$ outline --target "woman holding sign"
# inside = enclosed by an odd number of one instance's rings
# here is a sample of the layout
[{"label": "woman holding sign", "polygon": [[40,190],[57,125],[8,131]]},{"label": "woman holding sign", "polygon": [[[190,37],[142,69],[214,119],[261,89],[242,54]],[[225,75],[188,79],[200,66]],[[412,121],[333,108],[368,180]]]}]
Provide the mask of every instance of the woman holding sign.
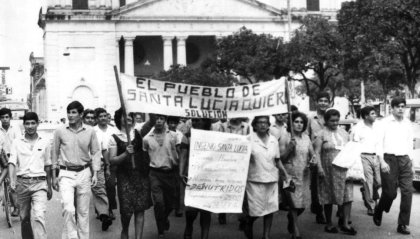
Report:
[{"label": "woman holding sign", "polygon": [[[208,239],[211,220],[211,212],[191,207],[185,207],[186,225],[184,233],[184,239],[192,239],[193,227],[194,222],[200,212],[201,237],[201,239]],[[180,162],[180,175],[184,182],[187,186],[188,174],[189,150],[190,144],[191,132],[187,132],[183,138],[181,143]],[[194,118],[192,121],[192,127],[195,129],[206,130],[210,130],[212,125],[211,119],[198,118]]]},{"label": "woman holding sign", "polygon": [[278,211],[279,206],[278,199],[278,192],[279,170],[288,178],[289,177],[280,160],[279,145],[276,138],[269,133],[269,116],[256,116],[252,122],[253,132],[251,135],[251,155],[248,174],[245,197],[244,204],[244,212],[247,216],[244,232],[248,239],[253,239],[253,224],[258,217],[264,217],[264,223],[263,238],[268,239],[270,233],[274,212]]},{"label": "woman holding sign", "polygon": [[[127,126],[125,123],[122,108],[115,112],[114,120],[119,132],[112,135],[109,143],[110,157],[111,164],[116,165],[117,169],[116,173],[117,181],[118,197],[120,206],[121,222],[122,226],[121,239],[128,238],[130,219],[134,213],[135,239],[142,239],[144,221],[144,211],[148,209],[152,206],[151,191],[150,182],[148,176],[148,164],[147,157],[142,150],[142,139],[139,133],[133,127],[134,117],[130,114],[127,118]],[[127,136],[125,132],[125,127],[129,128],[130,136],[133,140],[131,145],[127,145]],[[134,154],[136,162],[136,168],[133,169],[130,157]]]},{"label": "woman holding sign", "polygon": [[338,110],[334,109],[329,109],[324,113],[325,127],[319,134],[314,143],[315,151],[320,157],[320,166],[318,170],[321,179],[318,183],[318,193],[320,204],[324,206],[324,211],[327,223],[325,228],[325,232],[332,233],[338,233],[338,229],[334,227],[331,220],[332,214],[332,208],[333,204],[338,205],[340,218],[339,222],[340,230],[344,233],[350,235],[356,235],[357,231],[349,225],[349,220],[353,196],[353,183],[346,180],[347,169],[338,167],[332,164],[333,161],[343,147],[349,140],[349,135],[345,130],[338,127],[338,123],[340,118],[340,114]]},{"label": "woman holding sign", "polygon": [[286,170],[291,176],[295,186],[295,192],[286,192],[286,200],[290,208],[288,215],[288,231],[292,234],[292,238],[301,238],[298,225],[298,216],[303,213],[305,208],[310,205],[311,196],[310,193],[310,167],[317,162],[314,157],[315,154],[312,145],[311,141],[308,135],[304,133],[308,124],[308,117],[303,113],[297,112],[292,114],[292,123],[288,122],[287,132],[293,130],[294,140],[293,144],[289,133],[285,138],[287,139],[280,141],[280,149],[281,155],[285,157],[284,166]]}]

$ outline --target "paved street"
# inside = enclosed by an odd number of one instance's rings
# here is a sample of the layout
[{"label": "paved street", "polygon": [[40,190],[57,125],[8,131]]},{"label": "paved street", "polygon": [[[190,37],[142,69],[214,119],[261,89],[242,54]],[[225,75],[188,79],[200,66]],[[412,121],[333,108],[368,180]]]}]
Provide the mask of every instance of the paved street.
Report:
[{"label": "paved street", "polygon": [[[396,226],[399,203],[398,197],[389,214],[384,214],[383,222],[381,227],[377,227],[372,223],[372,218],[365,215],[365,209],[361,200],[361,196],[358,185],[354,189],[355,195],[355,201],[352,216],[353,223],[358,231],[357,237],[347,236],[342,234],[330,235],[323,232],[323,227],[314,223],[314,216],[307,211],[303,214],[301,219],[304,238],[321,238],[325,239],[332,238],[391,238],[420,238],[420,212],[420,193],[415,192],[413,200],[413,204],[410,229],[413,233],[409,236],[402,236],[396,233]],[[60,234],[63,221],[61,215],[60,196],[56,193],[52,200],[48,205],[47,218],[47,227],[49,238],[52,239],[60,238]],[[245,238],[242,232],[237,229],[236,215],[231,214],[228,218],[228,224],[223,226],[218,225],[217,218],[214,214],[211,230],[211,238],[215,239],[234,238]],[[92,239],[114,239],[119,238],[120,226],[119,217],[114,223],[107,232],[102,232],[99,221],[95,219],[94,213],[91,213],[91,218],[90,222],[91,230],[90,234]],[[14,220],[14,227],[11,229],[7,227],[4,216],[4,211],[0,212],[0,239],[9,239],[20,238],[20,227],[18,219]],[[286,212],[280,212],[276,214],[273,224],[272,238],[289,238],[286,228]],[[171,225],[170,231],[166,234],[168,239],[178,239],[182,237],[184,226],[184,218],[170,217]],[[146,220],[144,236],[145,239],[156,238],[156,228],[152,210],[148,210],[146,214]],[[255,225],[255,237],[259,238],[261,234],[262,220],[258,220]],[[197,219],[194,235],[195,238],[199,238],[199,224]],[[130,236],[134,237],[134,231],[131,225]]]}]

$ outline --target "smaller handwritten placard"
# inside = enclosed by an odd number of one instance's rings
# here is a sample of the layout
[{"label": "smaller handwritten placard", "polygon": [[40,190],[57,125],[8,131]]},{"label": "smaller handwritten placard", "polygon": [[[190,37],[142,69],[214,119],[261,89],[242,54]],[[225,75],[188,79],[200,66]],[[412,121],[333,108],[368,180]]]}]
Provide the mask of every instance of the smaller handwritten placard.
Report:
[{"label": "smaller handwritten placard", "polygon": [[191,129],[190,155],[189,162],[188,183],[185,194],[185,205],[217,213],[241,213],[245,190],[251,150],[250,142],[246,136],[209,131]]}]

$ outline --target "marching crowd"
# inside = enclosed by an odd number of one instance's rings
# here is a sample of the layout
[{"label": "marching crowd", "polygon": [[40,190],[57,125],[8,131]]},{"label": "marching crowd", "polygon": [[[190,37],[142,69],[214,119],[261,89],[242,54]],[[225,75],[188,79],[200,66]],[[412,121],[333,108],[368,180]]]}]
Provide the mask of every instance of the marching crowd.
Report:
[{"label": "marching crowd", "polygon": [[[130,221],[134,216],[135,238],[142,238],[145,216],[144,212],[153,206],[158,238],[164,238],[170,227],[169,214],[174,210],[177,217],[185,216],[184,239],[192,238],[194,221],[200,215],[201,239],[209,238],[212,212],[182,205],[185,189],[188,185],[188,162],[195,159],[189,157],[190,128],[217,131],[248,136],[251,143],[251,155],[242,214],[238,215],[239,227],[248,239],[253,238],[253,224],[259,217],[263,218],[263,238],[269,238],[274,213],[280,210],[287,210],[288,230],[292,238],[302,238],[299,217],[307,207],[314,213],[316,222],[324,225],[325,233],[357,234],[356,228],[352,226],[351,213],[353,198],[353,181],[347,177],[348,169],[337,166],[332,162],[349,141],[360,142],[365,181],[362,188],[367,214],[373,217],[373,223],[380,227],[383,212],[388,212],[397,194],[397,187],[401,189],[401,205],[396,230],[402,234],[410,234],[408,227],[410,220],[413,172],[410,156],[413,149],[413,135],[410,122],[404,118],[405,99],[395,98],[391,101],[392,114],[377,123],[375,109],[369,105],[361,108],[361,121],[349,132],[339,127],[340,112],[332,108],[328,93],[320,92],[317,97],[317,113],[310,117],[294,108],[289,113],[274,115],[275,122],[270,126],[270,116],[257,116],[248,124],[248,119],[238,118],[216,121],[202,118],[182,119],[171,116],[151,114],[148,121],[142,122],[142,114],[129,113],[126,118],[122,109],[116,110],[113,126],[105,109],[86,110],[77,100],[67,106],[68,123],[56,128],[52,141],[37,134],[39,119],[35,112],[27,112],[23,117],[24,135],[10,125],[11,111],[5,108],[0,109],[0,146],[2,150],[0,182],[8,177],[12,191],[13,216],[20,216],[22,238],[47,238],[45,219],[47,201],[51,199],[54,190],[61,194],[63,224],[62,239],[89,239],[89,205],[92,198],[97,218],[102,222],[102,230],[106,231],[115,219],[114,210],[119,209],[121,224],[121,239],[128,238]],[[337,225],[332,219],[333,205],[337,205]],[[226,214],[218,214],[218,222],[226,224]]]}]

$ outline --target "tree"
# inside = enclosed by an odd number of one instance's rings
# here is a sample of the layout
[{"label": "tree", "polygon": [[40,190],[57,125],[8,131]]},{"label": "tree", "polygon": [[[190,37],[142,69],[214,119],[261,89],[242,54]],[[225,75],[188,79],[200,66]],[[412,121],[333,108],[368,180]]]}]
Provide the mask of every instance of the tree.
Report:
[{"label": "tree", "polygon": [[390,55],[394,66],[391,75],[395,75],[398,65],[402,66],[403,72],[403,77],[391,77],[390,80],[397,80],[396,85],[403,83],[407,85],[411,93],[411,97],[415,97],[415,88],[420,70],[420,1],[390,0],[357,0],[353,2],[348,2],[343,5],[337,17],[339,29],[344,38],[347,60],[346,62],[353,66],[370,55]]},{"label": "tree", "polygon": [[258,81],[272,80],[274,78],[279,78],[282,76],[287,75],[288,71],[282,64],[282,59],[284,55],[284,45],[281,39],[265,34],[256,34],[244,27],[232,35],[225,37],[218,41],[217,48],[217,67],[226,74],[243,77],[251,83]]},{"label": "tree", "polygon": [[[334,98],[336,85],[337,81],[342,79],[340,66],[342,61],[341,48],[342,39],[336,27],[326,19],[320,16],[307,16],[302,21],[302,26],[296,30],[291,40],[286,47],[286,60],[289,67],[294,73],[300,75],[305,86],[307,95],[312,96],[318,91],[330,89]],[[313,78],[307,76],[309,71],[313,71],[315,75]]]}]

